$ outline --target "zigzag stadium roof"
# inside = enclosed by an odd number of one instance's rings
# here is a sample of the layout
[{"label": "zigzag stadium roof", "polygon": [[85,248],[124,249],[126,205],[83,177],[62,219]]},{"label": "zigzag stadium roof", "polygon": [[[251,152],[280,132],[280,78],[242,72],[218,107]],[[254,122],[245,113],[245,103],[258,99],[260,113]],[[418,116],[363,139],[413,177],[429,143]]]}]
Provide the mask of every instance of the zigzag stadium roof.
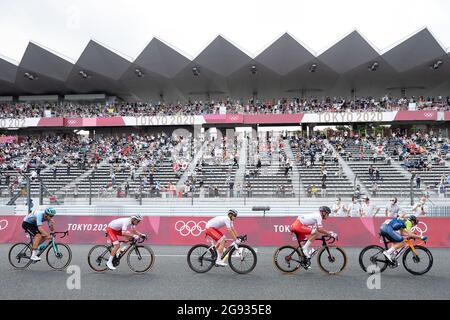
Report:
[{"label": "zigzag stadium roof", "polygon": [[408,38],[382,53],[374,47],[356,30],[350,33],[319,55],[313,53],[287,32],[281,36],[254,58],[250,56],[221,35],[217,36],[196,58],[190,59],[158,38],[153,38],[133,62],[92,39],[76,61],[71,61],[37,44],[30,42],[21,60],[17,65],[0,56],[0,95],[103,93],[114,95],[126,100],[156,100],[177,101],[191,99],[210,99],[220,98],[247,99],[253,95],[263,98],[336,95],[349,96],[351,91],[356,94],[377,96],[386,94],[399,95],[403,88],[407,95],[450,95],[450,57],[439,42],[427,28],[423,28]]}]

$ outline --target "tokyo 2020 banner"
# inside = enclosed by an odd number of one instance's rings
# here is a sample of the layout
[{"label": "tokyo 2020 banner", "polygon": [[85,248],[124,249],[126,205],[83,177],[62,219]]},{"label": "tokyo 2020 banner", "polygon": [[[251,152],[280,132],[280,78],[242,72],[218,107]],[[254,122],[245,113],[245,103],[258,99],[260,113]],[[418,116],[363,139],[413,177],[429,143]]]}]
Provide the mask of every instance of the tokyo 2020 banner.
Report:
[{"label": "tokyo 2020 banner", "polygon": [[[204,235],[205,224],[212,217],[190,217],[186,216],[172,217],[146,216],[139,226],[138,230],[149,235],[149,243],[157,245],[190,245],[206,242]],[[256,246],[277,246],[293,243],[290,227],[296,217],[291,216],[287,217],[239,217],[234,225],[240,234],[247,234],[249,244]],[[324,222],[325,228],[339,234],[339,246],[362,247],[372,244],[379,243],[378,231],[380,226],[386,218],[330,218]],[[69,237],[60,240],[65,243],[82,244],[106,243],[105,232],[108,223],[116,217],[112,216],[59,216],[56,220],[56,230],[61,231],[69,230]],[[428,247],[450,247],[450,218],[426,218],[420,218],[420,223],[414,229],[415,233],[427,235],[429,239],[427,243]],[[23,216],[0,216],[0,243],[7,243],[28,241],[21,227]]]}]

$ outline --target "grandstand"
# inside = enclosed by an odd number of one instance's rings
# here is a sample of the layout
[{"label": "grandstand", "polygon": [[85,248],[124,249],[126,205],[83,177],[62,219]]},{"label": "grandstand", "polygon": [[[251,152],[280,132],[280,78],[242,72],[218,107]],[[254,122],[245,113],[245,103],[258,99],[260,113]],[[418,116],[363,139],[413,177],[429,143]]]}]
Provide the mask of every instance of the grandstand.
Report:
[{"label": "grandstand", "polygon": [[[338,196],[348,201],[353,196],[378,198],[381,203],[394,195],[409,204],[424,195],[436,203],[442,203],[449,194],[450,184],[449,146],[450,90],[448,83],[450,58],[428,29],[424,28],[384,53],[374,49],[357,30],[352,32],[318,56],[312,54],[288,34],[284,34],[257,56],[250,57],[222,36],[218,36],[192,61],[158,39],[153,39],[132,63],[94,40],[90,42],[74,64],[31,41],[19,65],[0,59],[0,200],[6,206],[26,206],[30,197],[34,204],[75,205],[144,205],[166,201],[173,207],[177,203],[205,204],[223,201],[236,204],[281,202],[293,206],[331,202]],[[406,60],[401,58],[413,49],[418,53]]]}]

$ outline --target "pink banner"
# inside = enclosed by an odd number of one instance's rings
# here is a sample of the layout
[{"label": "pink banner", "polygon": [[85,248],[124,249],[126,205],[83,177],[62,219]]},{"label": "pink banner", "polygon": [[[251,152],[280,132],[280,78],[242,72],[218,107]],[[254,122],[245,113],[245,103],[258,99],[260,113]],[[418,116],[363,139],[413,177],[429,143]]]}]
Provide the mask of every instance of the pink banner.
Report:
[{"label": "pink banner", "polygon": [[60,127],[64,126],[64,118],[50,118],[52,117],[46,118],[46,117],[44,118],[39,118],[39,120],[37,126],[40,127],[52,126],[56,127]]},{"label": "pink banner", "polygon": [[450,121],[450,111],[448,111],[444,113],[444,120],[446,121]]},{"label": "pink banner", "polygon": [[107,118],[65,118],[64,121],[64,126],[69,127],[93,127],[114,126],[125,126],[125,122],[123,118],[124,117],[109,117]]},{"label": "pink banner", "polygon": [[0,143],[11,143],[16,142],[18,141],[18,137],[16,136],[4,136],[0,137]]},{"label": "pink banner", "polygon": [[249,124],[278,124],[282,123],[287,124],[291,123],[292,124],[298,124],[302,121],[304,114],[263,114],[259,115],[244,115],[244,123]]},{"label": "pink banner", "polygon": [[244,119],[244,115],[240,114],[209,114],[203,116],[206,123],[243,123]]},{"label": "pink banner", "polygon": [[437,119],[437,111],[429,111],[425,110],[423,111],[398,111],[394,121],[422,121],[427,120],[436,121]]},{"label": "pink banner", "polygon": [[[158,245],[191,245],[205,242],[204,231],[206,222],[212,217],[190,217],[186,216],[172,217],[147,216],[139,226],[139,230],[150,235],[148,243]],[[296,217],[240,217],[234,225],[239,233],[248,235],[249,244],[255,246],[279,246],[293,243],[290,227]],[[339,246],[364,247],[370,244],[379,244],[378,229],[386,218],[331,218],[324,222],[324,227],[339,234]],[[116,217],[108,216],[59,216],[56,220],[58,231],[70,230],[69,237],[63,242],[78,244],[93,244],[106,242],[105,231],[107,224]],[[450,218],[421,218],[419,224],[414,231],[428,236],[427,247],[450,247],[450,235],[449,230]],[[26,241],[21,225],[24,217],[18,216],[0,216],[0,243],[6,243]]]}]

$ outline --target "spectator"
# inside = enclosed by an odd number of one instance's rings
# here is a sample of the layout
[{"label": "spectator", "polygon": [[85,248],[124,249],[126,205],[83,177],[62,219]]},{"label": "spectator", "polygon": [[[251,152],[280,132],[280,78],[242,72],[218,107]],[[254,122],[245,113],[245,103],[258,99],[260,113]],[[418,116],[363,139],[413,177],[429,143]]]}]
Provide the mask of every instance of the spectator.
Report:
[{"label": "spectator", "polygon": [[417,173],[415,177],[416,183],[416,188],[419,189],[421,188],[421,178],[419,173]]},{"label": "spectator", "polygon": [[369,173],[370,180],[374,180],[373,179],[374,170],[372,165],[370,165],[368,169],[368,175]]},{"label": "spectator", "polygon": [[316,198],[318,194],[318,189],[316,185],[314,183],[311,188],[311,193],[314,198]]},{"label": "spectator", "polygon": [[321,197],[326,197],[326,191],[327,187],[325,181],[323,181],[321,187]]},{"label": "spectator", "polygon": [[248,181],[246,185],[247,198],[248,197],[252,197],[252,187],[250,182]]},{"label": "spectator", "polygon": [[439,198],[445,198],[446,191],[446,187],[445,184],[441,183],[440,183],[438,187],[439,193]]},{"label": "spectator", "polygon": [[394,198],[391,198],[385,209],[385,216],[388,217],[396,217],[399,213],[403,211],[399,206],[398,204],[398,200],[396,197],[392,197]]},{"label": "spectator", "polygon": [[426,207],[425,207],[427,199],[425,197],[421,197],[420,201],[413,206],[412,211],[413,212],[417,215],[425,215],[426,213]]},{"label": "spectator", "polygon": [[375,180],[377,181],[381,180],[380,174],[380,170],[378,168],[374,168],[375,176]]},{"label": "spectator", "polygon": [[377,194],[379,189],[377,182],[374,181],[372,184],[371,189],[371,193],[374,198]]},{"label": "spectator", "polygon": [[335,203],[332,208],[332,211],[333,215],[338,216],[344,216],[344,214],[346,211],[347,210],[343,203],[342,204],[341,199],[339,196],[335,201]]},{"label": "spectator", "polygon": [[347,207],[347,217],[361,217],[362,215],[361,206],[358,202],[356,196],[352,197],[352,201]]},{"label": "spectator", "polygon": [[370,202],[370,198],[366,196],[364,199],[364,201],[361,208],[362,215],[363,217],[367,217],[374,216],[379,212],[380,208],[378,208]]},{"label": "spectator", "polygon": [[125,197],[128,197],[130,186],[128,180],[125,184],[125,189],[124,187],[125,191]]}]

